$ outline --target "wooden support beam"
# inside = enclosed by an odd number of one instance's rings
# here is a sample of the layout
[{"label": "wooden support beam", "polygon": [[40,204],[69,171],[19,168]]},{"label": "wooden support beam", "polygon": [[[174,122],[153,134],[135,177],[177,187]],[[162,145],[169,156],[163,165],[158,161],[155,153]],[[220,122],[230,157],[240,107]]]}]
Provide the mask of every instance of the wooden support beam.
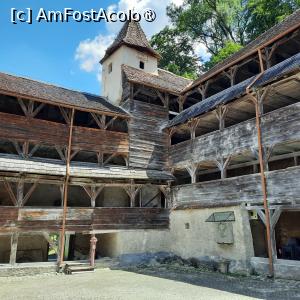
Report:
[{"label": "wooden support beam", "polygon": [[126,192],[130,198],[130,207],[135,207],[135,198],[138,192],[140,191],[141,187],[140,185],[135,185],[133,180],[131,180],[131,182],[130,186],[125,186],[124,188]]},{"label": "wooden support beam", "polygon": [[104,162],[104,156],[102,152],[98,152],[97,155],[97,161],[99,166],[102,167]]},{"label": "wooden support beam", "polygon": [[59,109],[67,125],[70,125],[71,119],[70,111],[63,107],[59,106]]},{"label": "wooden support beam", "polygon": [[38,184],[38,182],[36,182],[32,184],[30,188],[26,194],[23,198],[21,203],[20,204],[21,207],[25,206],[25,205],[30,198],[33,193],[35,190]]},{"label": "wooden support beam", "polygon": [[108,157],[103,163],[103,166],[105,166],[118,154],[114,153]]},{"label": "wooden support beam", "polygon": [[179,113],[183,111],[183,106],[187,98],[186,96],[179,96],[177,99],[177,100],[179,107]]},{"label": "wooden support beam", "polygon": [[33,146],[33,147],[28,154],[28,158],[31,158],[39,148],[40,146],[40,144],[37,144]]},{"label": "wooden support beam", "polygon": [[[276,239],[275,232],[275,228],[278,221],[281,215],[282,211],[279,207],[278,209],[270,209],[270,232],[272,251],[272,256],[274,260],[277,259]],[[265,213],[262,209],[257,208],[254,210],[256,210],[260,218],[265,226],[267,226],[267,221]]]},{"label": "wooden support beam", "polygon": [[197,181],[197,174],[198,164],[192,163],[188,166],[186,166],[186,170],[187,170],[191,178],[191,183],[196,183]]},{"label": "wooden support beam", "polygon": [[156,90],[155,91],[157,95],[161,101],[165,108],[168,108],[168,103],[166,102],[166,98],[164,97],[160,91]]},{"label": "wooden support beam", "polygon": [[188,123],[189,131],[190,129],[191,138],[193,141],[196,137],[196,130],[200,122],[200,121],[199,117],[198,119],[193,119]]},{"label": "wooden support beam", "polygon": [[60,242],[60,247],[59,264],[58,264],[60,268],[63,263],[64,257],[65,234],[66,219],[67,213],[67,208],[68,190],[68,186],[70,174],[70,160],[72,148],[73,127],[75,111],[76,110],[72,109],[69,130],[68,148],[67,150],[66,171],[66,175],[64,184],[63,195],[63,215],[62,226]]},{"label": "wooden support beam", "polygon": [[23,100],[21,98],[17,98],[19,104],[25,116],[28,117],[29,115],[28,109],[25,104]]},{"label": "wooden support beam", "polygon": [[10,259],[10,263],[11,265],[15,265],[16,264],[17,252],[18,242],[19,234],[20,233],[16,232],[11,235],[11,244]]},{"label": "wooden support beam", "polygon": [[214,111],[216,116],[219,121],[219,130],[223,130],[225,127],[225,116],[228,110],[227,111],[227,106],[222,105],[218,107],[216,107],[218,108]]},{"label": "wooden support beam", "polygon": [[216,160],[215,161],[217,166],[221,173],[221,179],[225,179],[227,176],[227,168],[230,162],[231,158],[231,156],[228,156],[225,160],[222,156],[220,159]]},{"label": "wooden support beam", "polygon": [[64,162],[66,162],[66,156],[64,152],[65,152],[65,149],[60,148],[62,147],[55,146],[55,148],[56,150],[59,155],[60,159]]},{"label": "wooden support beam", "polygon": [[101,116],[95,113],[91,113],[91,115],[94,120],[100,129],[105,129],[106,117],[105,115],[101,115]]},{"label": "wooden support beam", "polygon": [[93,186],[88,186],[84,185],[82,186],[90,198],[91,203],[91,207],[93,207],[93,209],[96,205],[96,200],[99,195],[103,189],[104,187],[104,185],[99,187]]},{"label": "wooden support beam", "polygon": [[32,111],[31,116],[33,118],[37,116],[41,110],[45,107],[45,103],[40,103],[37,108]]},{"label": "wooden support beam", "polygon": [[114,117],[108,122],[107,123],[104,127],[104,129],[108,129],[109,127],[110,126],[114,123],[117,118],[116,116]]},{"label": "wooden support beam", "polygon": [[18,206],[18,204],[17,197],[16,197],[14,192],[13,191],[12,187],[11,187],[10,183],[5,180],[4,181],[4,186],[9,195],[10,199],[12,202],[14,206]]},{"label": "wooden support beam", "polygon": [[163,194],[164,194],[165,198],[165,208],[171,208],[172,206],[172,202],[171,187],[171,183],[169,182],[168,186],[159,186],[160,189]]},{"label": "wooden support beam", "polygon": [[222,73],[230,80],[230,84],[232,87],[235,83],[235,79],[236,73],[238,69],[238,65],[236,65],[232,67],[227,71],[223,71]]},{"label": "wooden support beam", "polygon": [[206,99],[206,94],[208,87],[211,82],[211,80],[207,80],[204,84],[201,84],[198,88],[198,90],[202,97],[202,100]]},{"label": "wooden support beam", "polygon": [[56,253],[57,254],[58,254],[59,242],[57,241],[53,241],[51,238],[49,233],[45,232],[42,233],[42,234],[46,240],[49,244],[49,245]]}]

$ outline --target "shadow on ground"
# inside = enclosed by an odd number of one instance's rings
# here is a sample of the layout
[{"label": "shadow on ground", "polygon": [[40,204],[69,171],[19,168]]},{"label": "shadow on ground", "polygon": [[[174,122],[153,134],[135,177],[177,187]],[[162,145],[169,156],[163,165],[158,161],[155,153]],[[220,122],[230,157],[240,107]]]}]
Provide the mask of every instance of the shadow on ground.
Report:
[{"label": "shadow on ground", "polygon": [[150,276],[188,283],[193,285],[215,289],[260,299],[285,300],[300,299],[300,282],[296,281],[262,278],[264,277],[225,275],[217,272],[203,271],[192,267],[160,265],[161,266],[151,266],[123,267],[122,270]]}]

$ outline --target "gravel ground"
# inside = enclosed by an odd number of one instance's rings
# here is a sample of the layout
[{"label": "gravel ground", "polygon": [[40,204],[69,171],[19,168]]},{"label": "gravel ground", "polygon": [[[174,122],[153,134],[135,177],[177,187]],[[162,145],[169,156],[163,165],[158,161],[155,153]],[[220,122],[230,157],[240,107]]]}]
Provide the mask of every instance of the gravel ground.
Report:
[{"label": "gravel ground", "polygon": [[204,272],[190,267],[159,266],[155,267],[144,267],[121,270],[99,269],[92,273],[72,275],[62,275],[48,274],[32,276],[14,277],[6,277],[0,278],[0,300],[15,299],[60,299],[122,299],[129,300],[160,299],[185,300],[220,299],[229,300],[242,299],[270,299],[274,300],[279,299],[300,299],[300,282],[277,280],[265,280],[261,278],[247,277],[234,277],[212,272]]}]

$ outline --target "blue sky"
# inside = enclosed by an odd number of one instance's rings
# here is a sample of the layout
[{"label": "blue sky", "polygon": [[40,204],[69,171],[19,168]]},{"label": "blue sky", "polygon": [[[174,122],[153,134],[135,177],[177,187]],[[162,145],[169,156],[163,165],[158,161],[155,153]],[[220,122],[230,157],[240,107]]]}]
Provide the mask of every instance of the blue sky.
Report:
[{"label": "blue sky", "polygon": [[[155,10],[158,16],[154,23],[143,22],[142,25],[148,37],[162,29],[169,22],[165,12],[166,6],[171,2],[179,5],[182,0],[118,0],[114,1],[102,0],[71,0],[0,0],[0,31],[1,35],[0,58],[0,71],[43,81],[78,90],[97,94],[101,93],[101,81],[99,61],[103,55],[105,50],[123,23],[78,23],[74,22],[66,23],[34,23],[30,25],[23,22],[15,25],[10,22],[11,8],[21,9],[30,8],[36,13],[41,8],[48,10],[62,10],[67,7],[80,11],[103,8],[116,11],[129,9],[134,7],[138,12],[145,8],[151,8]],[[203,45],[197,45],[198,54],[206,55]]]}]

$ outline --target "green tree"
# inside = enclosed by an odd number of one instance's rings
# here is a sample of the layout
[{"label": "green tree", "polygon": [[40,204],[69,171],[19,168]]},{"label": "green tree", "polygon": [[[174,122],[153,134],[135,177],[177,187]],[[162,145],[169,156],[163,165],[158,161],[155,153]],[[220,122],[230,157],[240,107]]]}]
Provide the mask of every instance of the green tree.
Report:
[{"label": "green tree", "polygon": [[186,34],[180,33],[178,29],[174,29],[167,26],[161,31],[153,36],[150,41],[151,45],[155,50],[159,52],[162,57],[159,63],[159,67],[174,73],[178,75],[193,79],[196,78],[199,72],[199,58],[195,54],[193,44],[190,37]]},{"label": "green tree", "polygon": [[189,35],[194,40],[203,43],[212,55],[216,55],[221,49],[225,47],[228,41],[243,45],[246,43],[246,37],[245,30],[247,26],[249,15],[245,7],[247,0],[187,0],[179,7],[172,4],[167,7],[167,13],[171,20],[173,25],[182,33]]},{"label": "green tree", "polygon": [[197,42],[203,43],[212,55],[210,61],[205,63],[201,69],[206,70],[228,57],[262,33],[281,21],[294,11],[300,7],[300,0],[185,0],[181,6],[177,6],[173,4],[167,7],[167,13],[170,18],[174,29],[167,28],[153,37],[152,44],[163,57],[160,66],[169,70],[177,74],[182,75],[186,72],[190,75],[194,76],[198,73],[197,60],[195,63],[195,54],[193,50],[193,45]]},{"label": "green tree", "polygon": [[218,53],[211,56],[210,60],[204,63],[204,70],[208,70],[217,64],[241,49],[243,46],[237,43],[231,42],[233,41],[228,41],[227,43],[226,41],[224,48],[218,51]]},{"label": "green tree", "polygon": [[248,34],[248,39],[252,40],[253,39],[276,24],[280,22],[297,9],[300,8],[300,0],[249,0],[247,7],[248,7],[249,21],[246,31]]}]

